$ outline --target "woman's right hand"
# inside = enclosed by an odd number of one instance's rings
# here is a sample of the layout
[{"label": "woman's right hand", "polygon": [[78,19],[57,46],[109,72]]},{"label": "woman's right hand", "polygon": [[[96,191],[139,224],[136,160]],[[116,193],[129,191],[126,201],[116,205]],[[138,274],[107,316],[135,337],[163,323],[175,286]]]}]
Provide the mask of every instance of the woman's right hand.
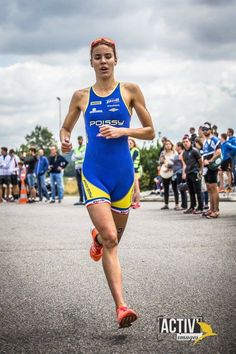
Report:
[{"label": "woman's right hand", "polygon": [[69,153],[72,149],[72,144],[69,139],[70,138],[66,138],[62,140],[61,145],[61,149],[62,153]]}]

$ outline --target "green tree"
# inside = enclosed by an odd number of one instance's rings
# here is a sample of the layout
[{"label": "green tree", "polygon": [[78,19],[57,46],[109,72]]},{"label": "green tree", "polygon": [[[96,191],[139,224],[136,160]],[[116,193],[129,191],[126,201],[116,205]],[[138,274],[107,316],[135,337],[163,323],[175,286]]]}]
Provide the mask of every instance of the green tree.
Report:
[{"label": "green tree", "polygon": [[32,146],[36,148],[37,150],[42,147],[45,149],[46,155],[48,155],[50,146],[55,145],[57,145],[57,143],[53,136],[53,132],[52,134],[46,127],[42,127],[38,124],[33,131],[25,136],[26,142],[26,144],[22,144],[20,147],[21,152],[22,151],[26,151]]},{"label": "green tree", "polygon": [[141,190],[148,190],[153,189],[153,179],[156,175],[156,169],[157,167],[160,154],[160,150],[161,146],[160,145],[158,141],[156,145],[152,145],[148,148],[144,146],[140,151],[140,155],[141,157],[140,159],[143,170],[143,172],[142,176],[140,180],[140,184]]}]

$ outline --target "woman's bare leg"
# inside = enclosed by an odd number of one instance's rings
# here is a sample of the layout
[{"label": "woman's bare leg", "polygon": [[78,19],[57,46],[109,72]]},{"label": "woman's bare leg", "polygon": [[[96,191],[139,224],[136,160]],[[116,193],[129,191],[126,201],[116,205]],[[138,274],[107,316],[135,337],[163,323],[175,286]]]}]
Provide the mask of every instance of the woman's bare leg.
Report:
[{"label": "woman's bare leg", "polygon": [[[114,212],[113,215],[109,204],[102,203],[89,206],[88,209],[89,214],[92,221],[99,233],[97,240],[103,245],[103,258],[102,256],[103,267],[108,283],[110,289],[116,305],[116,308],[126,304],[123,297],[122,282],[122,277],[120,263],[118,257],[117,247],[120,238],[124,230],[127,220],[128,215],[118,215],[114,216]],[[121,230],[117,231],[117,228]]]},{"label": "woman's bare leg", "polygon": [[138,203],[139,205],[140,201],[140,191],[139,178],[135,176],[134,185],[133,203]]},{"label": "woman's bare leg", "polygon": [[118,242],[120,242],[122,236],[125,230],[128,219],[128,215],[130,214],[120,214],[113,211],[112,210],[113,219],[115,223],[118,236]]}]

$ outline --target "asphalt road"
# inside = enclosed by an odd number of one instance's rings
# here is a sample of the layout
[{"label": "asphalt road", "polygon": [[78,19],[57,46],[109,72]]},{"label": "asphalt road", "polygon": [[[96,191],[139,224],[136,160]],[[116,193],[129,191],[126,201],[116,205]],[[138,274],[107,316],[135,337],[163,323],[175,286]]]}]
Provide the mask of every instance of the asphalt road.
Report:
[{"label": "asphalt road", "polygon": [[[236,203],[230,202],[221,203],[221,218],[214,220],[207,220],[198,215],[183,215],[181,211],[160,211],[161,203],[143,203],[140,209],[131,211],[126,233],[119,247],[120,258],[123,270],[124,288],[128,304],[138,311],[140,317],[130,328],[118,329],[115,320],[115,310],[100,263],[93,262],[88,255],[90,240],[88,233],[90,222],[85,207],[73,206],[74,198],[66,198],[62,204],[47,205],[49,204],[20,205],[7,203],[0,205],[0,353],[53,353],[57,354],[64,353],[147,353],[176,354],[203,353],[208,354],[232,354],[236,352],[235,328],[236,321],[235,310],[235,269]],[[209,324],[217,335],[203,339],[199,344],[177,341],[176,334],[159,335],[158,320],[160,316],[171,318],[188,318],[203,316],[203,321]]]}]

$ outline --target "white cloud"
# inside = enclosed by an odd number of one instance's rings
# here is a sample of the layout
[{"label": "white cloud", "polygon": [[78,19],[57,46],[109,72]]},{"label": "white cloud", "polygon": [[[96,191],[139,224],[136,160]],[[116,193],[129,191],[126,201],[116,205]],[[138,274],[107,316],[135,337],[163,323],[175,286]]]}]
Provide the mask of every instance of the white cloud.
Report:
[{"label": "white cloud", "polygon": [[[25,0],[21,8],[14,2],[3,2],[0,18],[1,49],[5,55],[0,60],[0,145],[17,147],[24,142],[24,136],[35,128],[36,124],[46,126],[57,135],[58,131],[58,95],[62,100],[62,117],[66,114],[71,96],[76,89],[89,86],[94,83],[94,74],[89,65],[89,41],[104,34],[116,39],[119,59],[116,70],[117,80],[137,82],[142,88],[148,108],[152,115],[156,129],[176,141],[187,131],[190,125],[199,126],[203,121],[208,120],[217,124],[222,132],[230,126],[235,128],[236,65],[235,32],[231,25],[235,20],[235,2],[231,0],[227,3],[206,1],[149,1],[137,5],[134,0],[125,1],[118,11],[116,2],[102,2],[100,7],[92,0],[85,2],[77,9],[78,2],[70,0],[65,8],[63,1],[56,1],[57,6],[53,9],[54,1],[30,2]],[[77,133],[84,134],[82,116],[73,134],[74,141]],[[134,117],[132,124],[137,126],[139,121]],[[27,4],[27,12],[22,11]]]}]

